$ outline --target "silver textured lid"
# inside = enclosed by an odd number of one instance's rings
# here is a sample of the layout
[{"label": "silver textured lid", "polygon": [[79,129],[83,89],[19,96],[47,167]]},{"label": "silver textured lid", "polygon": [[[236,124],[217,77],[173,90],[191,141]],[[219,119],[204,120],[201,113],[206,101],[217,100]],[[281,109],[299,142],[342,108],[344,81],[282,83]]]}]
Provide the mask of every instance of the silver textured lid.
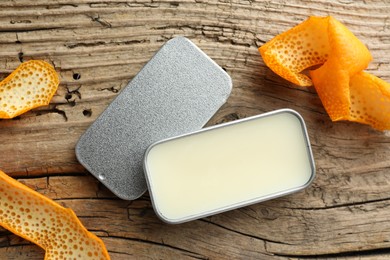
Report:
[{"label": "silver textured lid", "polygon": [[149,145],[160,140],[194,131],[203,127],[228,98],[232,88],[232,84],[229,75],[195,45],[185,37],[178,37],[168,41],[154,56],[122,91],[82,136],[76,146],[76,156],[81,164],[115,194],[122,199],[132,200],[141,196],[147,189],[143,168],[143,162],[144,154]]}]

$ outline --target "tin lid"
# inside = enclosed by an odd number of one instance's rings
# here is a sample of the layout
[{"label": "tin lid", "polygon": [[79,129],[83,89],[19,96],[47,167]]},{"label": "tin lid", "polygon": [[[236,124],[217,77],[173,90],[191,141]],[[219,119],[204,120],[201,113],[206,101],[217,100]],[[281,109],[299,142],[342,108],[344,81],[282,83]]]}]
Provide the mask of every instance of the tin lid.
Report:
[{"label": "tin lid", "polygon": [[120,198],[130,200],[140,197],[147,189],[143,167],[143,160],[145,152],[149,145],[160,140],[194,131],[202,128],[221,106],[225,103],[232,89],[232,84],[229,75],[194,44],[184,37],[177,37],[167,42],[154,56],[122,91],[81,137],[76,146],[76,156],[80,163],[109,189]]}]

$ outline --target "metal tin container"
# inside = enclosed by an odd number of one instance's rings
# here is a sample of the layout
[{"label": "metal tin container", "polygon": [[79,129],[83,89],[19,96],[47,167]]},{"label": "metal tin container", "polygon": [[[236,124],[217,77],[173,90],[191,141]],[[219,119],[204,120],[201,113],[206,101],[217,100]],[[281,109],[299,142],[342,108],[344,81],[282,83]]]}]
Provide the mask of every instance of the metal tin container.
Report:
[{"label": "metal tin container", "polygon": [[215,113],[226,101],[232,89],[232,84],[229,75],[194,44],[184,37],[177,37],[167,42],[162,47],[87,130],[79,140],[76,147],[76,155],[80,163],[112,192],[122,199],[131,200],[138,198],[146,191],[147,187],[143,171],[143,156],[148,146],[156,141],[201,129]]},{"label": "metal tin container", "polygon": [[303,118],[295,111],[288,109],[283,109],[207,128],[194,132],[156,142],[147,149],[144,161],[144,170],[154,210],[159,218],[165,222],[173,224],[185,222],[282,196],[304,189],[311,183],[315,175],[315,165],[305,124]]}]

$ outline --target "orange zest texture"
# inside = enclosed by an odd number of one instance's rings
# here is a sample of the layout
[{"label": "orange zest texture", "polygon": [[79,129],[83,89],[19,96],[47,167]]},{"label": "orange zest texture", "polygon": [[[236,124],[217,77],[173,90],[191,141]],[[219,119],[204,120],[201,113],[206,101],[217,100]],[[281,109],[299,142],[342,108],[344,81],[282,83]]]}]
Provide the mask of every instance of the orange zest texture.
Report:
[{"label": "orange zest texture", "polygon": [[52,66],[46,62],[39,60],[31,60],[21,64],[21,65],[0,83],[0,118],[5,119],[13,118],[34,108],[41,106],[48,105],[51,99],[57,90],[59,83],[58,75]]},{"label": "orange zest texture", "polygon": [[71,209],[63,207],[53,201],[24,185],[0,171],[0,225],[14,233],[38,245],[46,251],[45,260],[64,259],[92,259],[101,260],[110,259],[108,253],[102,240],[87,230],[81,223],[75,214]]},{"label": "orange zest texture", "polygon": [[[259,48],[262,57],[266,65],[277,74],[287,80],[299,86],[314,86],[326,110],[332,121],[347,120],[370,125],[379,130],[385,130],[390,129],[390,84],[370,74],[363,71],[372,59],[371,54],[363,43],[341,23],[332,17],[313,17],[277,36]],[[307,69],[309,73],[309,77],[304,73]]]}]

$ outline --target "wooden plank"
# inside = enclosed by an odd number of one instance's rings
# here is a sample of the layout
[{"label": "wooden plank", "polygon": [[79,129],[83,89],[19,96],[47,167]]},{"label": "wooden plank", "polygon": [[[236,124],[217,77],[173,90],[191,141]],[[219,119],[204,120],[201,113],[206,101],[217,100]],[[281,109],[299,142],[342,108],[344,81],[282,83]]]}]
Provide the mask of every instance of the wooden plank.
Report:
[{"label": "wooden plank", "polygon": [[[390,204],[390,163],[389,134],[376,131],[367,126],[345,122],[332,123],[326,114],[313,88],[299,88],[279,78],[264,65],[257,48],[277,34],[288,29],[312,15],[332,15],[347,25],[370,49],[374,59],[368,68],[370,72],[390,82],[390,4],[385,1],[324,1],[246,1],[242,0],[222,1],[167,1],[77,0],[33,1],[0,1],[0,78],[4,78],[24,60],[43,59],[53,64],[61,78],[60,87],[49,106],[33,110],[13,120],[0,120],[0,168],[36,190],[66,206],[73,208],[85,225],[104,240],[113,259],[145,258],[160,259],[192,258],[207,259],[255,259],[315,257],[349,259],[386,259],[390,256],[389,234]],[[300,112],[306,121],[317,166],[317,177],[311,187],[297,194],[181,225],[171,226],[162,223],[154,216],[148,195],[132,202],[120,201],[82,168],[75,158],[74,147],[79,137],[135,75],[164,42],[177,35],[186,36],[192,40],[231,75],[234,87],[229,100],[207,124],[212,125],[285,107],[292,108]],[[43,259],[43,250],[1,229],[0,234],[0,259]],[[76,72],[81,78],[72,77]]]}]

